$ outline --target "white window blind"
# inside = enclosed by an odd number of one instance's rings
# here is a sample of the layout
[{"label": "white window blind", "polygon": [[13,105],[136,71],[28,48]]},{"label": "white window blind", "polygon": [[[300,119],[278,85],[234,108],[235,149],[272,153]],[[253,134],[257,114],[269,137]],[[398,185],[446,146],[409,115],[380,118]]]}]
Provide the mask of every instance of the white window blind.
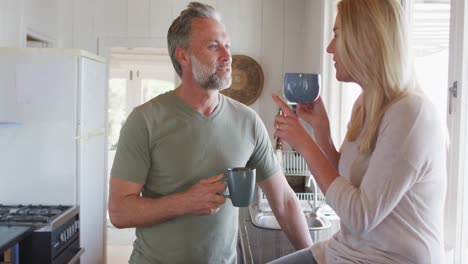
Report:
[{"label": "white window blind", "polygon": [[415,57],[415,63],[417,75],[422,88],[432,100],[439,110],[439,114],[445,119],[447,106],[447,94],[449,46],[450,18],[450,0],[414,0],[408,11],[411,25],[412,46]]}]

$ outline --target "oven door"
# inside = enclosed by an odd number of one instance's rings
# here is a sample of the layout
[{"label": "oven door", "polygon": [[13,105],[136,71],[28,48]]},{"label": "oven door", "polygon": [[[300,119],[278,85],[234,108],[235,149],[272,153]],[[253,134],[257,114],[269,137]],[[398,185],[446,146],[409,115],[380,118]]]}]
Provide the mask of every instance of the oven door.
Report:
[{"label": "oven door", "polygon": [[68,246],[59,254],[54,258],[51,264],[62,264],[66,263],[70,264],[79,263],[80,256],[84,253],[85,250],[79,246],[79,239],[76,239],[73,243]]},{"label": "oven door", "polygon": [[75,255],[68,263],[69,264],[79,264],[80,262],[80,256],[83,254],[85,250],[82,248],[80,248],[80,249]]}]

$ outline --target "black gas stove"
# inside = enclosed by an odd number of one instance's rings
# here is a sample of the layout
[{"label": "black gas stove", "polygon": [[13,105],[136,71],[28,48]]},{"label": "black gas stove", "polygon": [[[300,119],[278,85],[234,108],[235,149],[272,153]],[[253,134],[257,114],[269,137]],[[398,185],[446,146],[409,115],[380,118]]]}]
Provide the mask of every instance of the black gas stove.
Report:
[{"label": "black gas stove", "polygon": [[43,264],[67,263],[71,262],[79,263],[79,256],[83,251],[79,245],[79,207],[75,206],[59,205],[0,205],[0,226],[33,226],[34,232],[19,242],[18,249],[19,262],[22,264],[34,263]]},{"label": "black gas stove", "polygon": [[24,225],[28,225],[41,226],[51,222],[72,207],[70,206],[60,206],[62,205],[55,206],[33,205],[0,205],[0,224]]}]

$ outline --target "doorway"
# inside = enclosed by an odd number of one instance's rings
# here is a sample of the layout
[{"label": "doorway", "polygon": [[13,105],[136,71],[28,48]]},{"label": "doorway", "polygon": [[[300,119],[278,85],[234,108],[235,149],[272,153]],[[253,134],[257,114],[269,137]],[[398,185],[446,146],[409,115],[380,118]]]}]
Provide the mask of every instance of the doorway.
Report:
[{"label": "doorway", "polygon": [[[135,107],[144,103],[161,94],[174,89],[179,82],[178,77],[173,68],[170,58],[166,49],[148,48],[137,48],[115,47],[110,49],[109,56],[109,78],[108,101],[108,155],[107,165],[109,178],[118,142],[120,130],[127,117]],[[118,264],[122,263],[127,263],[133,247],[133,243],[135,239],[135,228],[117,229],[111,224],[107,214],[107,263]]]}]

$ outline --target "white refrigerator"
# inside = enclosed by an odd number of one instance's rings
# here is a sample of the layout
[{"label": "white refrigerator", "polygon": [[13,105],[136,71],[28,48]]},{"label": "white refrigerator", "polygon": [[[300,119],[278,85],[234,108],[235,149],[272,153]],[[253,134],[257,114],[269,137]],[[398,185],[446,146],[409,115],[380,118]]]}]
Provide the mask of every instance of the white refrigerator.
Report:
[{"label": "white refrigerator", "polygon": [[106,121],[106,68],[104,59],[81,50],[28,48],[22,49],[0,48],[0,204],[80,205],[80,244],[85,251],[81,258],[81,263],[92,264],[104,263],[105,249],[104,245],[106,213]]}]

